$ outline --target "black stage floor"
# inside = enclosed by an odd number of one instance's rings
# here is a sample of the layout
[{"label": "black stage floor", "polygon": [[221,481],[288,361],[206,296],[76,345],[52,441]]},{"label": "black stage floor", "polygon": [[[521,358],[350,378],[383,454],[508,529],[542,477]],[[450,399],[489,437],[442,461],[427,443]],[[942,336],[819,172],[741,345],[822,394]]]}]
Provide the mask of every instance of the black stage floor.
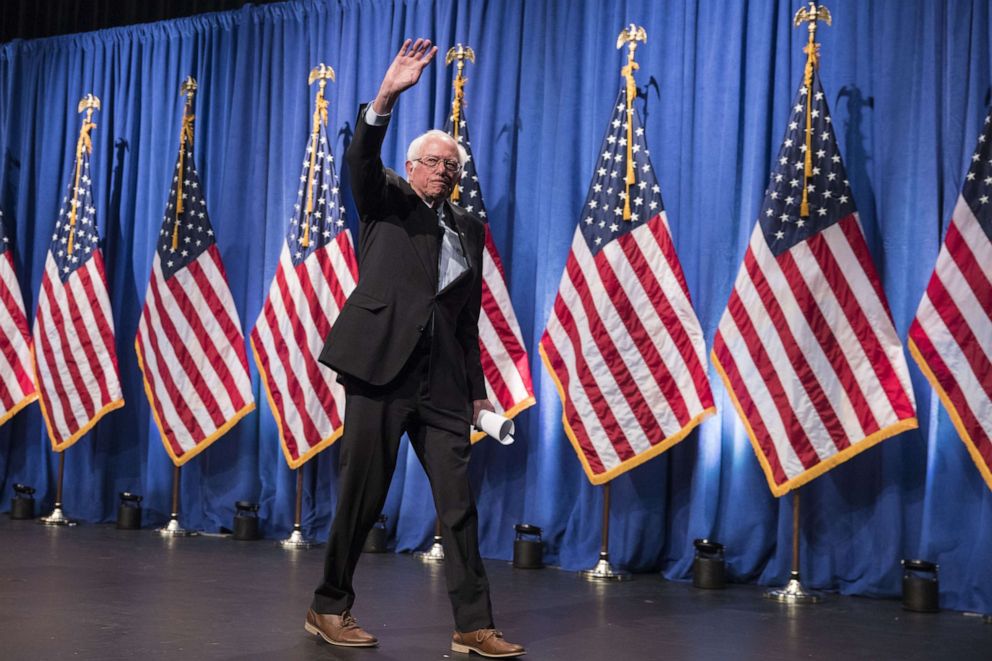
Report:
[{"label": "black stage floor", "polygon": [[[33,521],[14,521],[0,515],[0,658],[7,660],[61,659],[275,659],[383,661],[468,660],[467,656],[450,652],[451,617],[440,567],[426,565],[409,555],[384,554],[364,556],[356,578],[359,598],[354,611],[362,624],[381,639],[378,649],[341,649],[324,644],[303,632],[303,618],[322,565],[323,548],[286,552],[271,541],[242,542],[210,536],[167,540],[150,531],[120,531],[110,525],[86,525],[65,529],[49,529]],[[919,614],[903,611],[900,602],[828,595],[820,605],[788,607],[763,599],[760,587],[734,585],[719,591],[696,590],[690,584],[666,582],[657,575],[639,575],[627,583],[596,585],[557,569],[517,570],[505,561],[487,562],[498,623],[509,640],[526,644],[530,660],[765,659],[920,659],[987,660],[992,658],[992,624],[960,613]]]}]

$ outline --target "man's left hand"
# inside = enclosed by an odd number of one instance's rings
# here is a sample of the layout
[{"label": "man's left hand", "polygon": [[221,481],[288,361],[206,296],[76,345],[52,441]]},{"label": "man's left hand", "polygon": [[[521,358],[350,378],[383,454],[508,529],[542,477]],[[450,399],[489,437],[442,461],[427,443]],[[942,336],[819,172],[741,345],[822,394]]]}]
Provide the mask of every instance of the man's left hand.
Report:
[{"label": "man's left hand", "polygon": [[486,410],[491,412],[495,412],[494,406],[486,399],[473,400],[473,412],[472,421],[474,425],[478,420],[479,415],[482,410]]}]

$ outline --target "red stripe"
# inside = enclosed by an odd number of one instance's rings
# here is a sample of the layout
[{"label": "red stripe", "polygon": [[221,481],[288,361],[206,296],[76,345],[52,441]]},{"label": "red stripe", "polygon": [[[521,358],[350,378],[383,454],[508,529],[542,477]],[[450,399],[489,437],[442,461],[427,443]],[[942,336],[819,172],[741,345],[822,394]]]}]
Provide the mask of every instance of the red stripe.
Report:
[{"label": "red stripe", "polygon": [[[160,270],[156,269],[150,282],[149,293],[152,299],[151,304],[155,306],[163,334],[163,338],[171,347],[188,382],[180,387],[173,386],[169,388],[170,397],[177,411],[188,408],[186,401],[189,391],[194,390],[200,397],[216,429],[222,426],[225,420],[218,403],[197,364],[198,360],[182,342],[181,338],[173,322],[172,315],[183,316],[181,312],[173,310],[171,306],[167,308],[158,289],[164,285],[168,289],[169,283],[163,283]],[[157,349],[157,339],[153,331],[153,327],[149,325],[149,336]],[[195,435],[194,438],[197,443],[207,435]],[[191,429],[188,423],[184,419],[187,429]],[[160,359],[158,365],[166,365]]]},{"label": "red stripe", "polygon": [[[293,307],[293,299],[284,269],[279,267],[276,272],[274,281],[279,289],[290,319],[294,345],[299,353],[307,378],[306,388],[299,382],[298,365],[294,366],[289,354],[286,342],[275,342],[276,350],[287,374],[293,376],[289,394],[297,405],[308,424],[308,430],[316,430],[316,425],[305,410],[305,402],[310,397],[315,397],[321,404],[331,420],[332,427],[337,428],[340,424],[340,419],[333,403],[333,398],[321,368],[316,361],[297,312]],[[278,321],[275,317],[274,308],[266,307],[266,318],[275,338],[279,339],[276,332]],[[313,434],[307,433],[308,444],[312,446],[320,441],[319,434],[315,441]],[[309,283],[308,278],[298,278],[300,284]],[[316,296],[311,287],[310,297]],[[314,298],[310,298],[309,303],[314,304]],[[331,406],[330,410],[326,409],[329,402]],[[323,313],[318,313],[321,318]]]},{"label": "red stripe", "polygon": [[[0,345],[0,349],[13,369],[19,386],[24,394],[28,394],[34,391],[34,386],[29,367],[20,358],[14,346],[16,335],[7,337]],[[13,332],[20,336],[26,346],[30,344],[29,336],[25,317],[13,294],[0,281],[0,299],[8,313],[8,317],[14,324]]]},{"label": "red stripe", "polygon": [[[53,416],[53,409],[51,403],[53,396],[57,397],[61,408],[63,426],[67,428],[68,434],[65,438],[71,437],[75,430],[81,427],[77,422],[70,403],[68,393],[64,383],[45,330],[52,322],[42,312],[40,303],[36,311],[35,323],[38,330],[37,335],[37,341],[39,345],[40,357],[44,360],[50,374],[51,383],[44,382],[42,372],[38,370],[39,390],[39,395],[42,399],[49,416]],[[55,426],[56,420],[48,420],[50,430],[53,436],[57,436],[63,440]],[[48,279],[47,273],[43,278],[43,282]]]},{"label": "red stripe", "polygon": [[[818,233],[807,241],[811,253],[816,260],[857,338],[878,380],[876,385],[881,387],[898,419],[912,418],[915,414],[913,405],[903,390],[902,385],[861,306],[859,293],[852,290],[843,270],[853,266],[848,264],[840,266],[822,233]],[[838,223],[838,227],[851,245],[852,250],[858,251],[854,244],[860,243],[865,250],[864,241],[855,217],[851,215]],[[873,269],[865,275],[876,285]],[[884,294],[880,301],[885,306]]]},{"label": "red stripe", "polygon": [[513,363],[517,371],[527,375],[526,381],[529,385],[529,370],[527,366],[528,359],[526,350],[518,340],[509,322],[505,316],[500,302],[495,298],[487,282],[483,278],[482,285],[482,311],[493,327],[498,340],[502,345]]},{"label": "red stripe", "polygon": [[[188,268],[193,275],[203,294],[214,317],[217,318],[231,346],[235,351],[245,372],[248,372],[247,359],[244,338],[241,332],[238,320],[231,317],[227,308],[210,285],[212,280],[205,273],[198,259],[189,264]],[[209,247],[207,251],[221,276],[224,289],[228,287],[226,273],[217,246],[214,244]],[[239,411],[242,406],[238,406]]]},{"label": "red stripe", "polygon": [[[209,334],[200,317],[200,311],[213,315],[214,310],[208,302],[206,305],[194,303],[178,277],[167,278],[164,282],[178,307],[180,315],[191,328],[194,335],[199,341],[205,355],[231,400],[234,411],[239,411],[244,405],[244,399],[237,385],[232,368]],[[210,397],[217,409],[217,416],[211,416],[218,427],[223,426],[225,419],[220,410],[219,400],[213,395],[214,387],[206,386],[211,392]],[[199,291],[210,287],[209,283],[196,282]],[[192,346],[183,346],[183,352],[187,354],[192,350]],[[177,337],[177,334],[170,332],[170,337]],[[209,405],[210,410],[214,412],[215,406]],[[196,276],[190,271],[190,275],[196,281]],[[197,392],[202,389],[197,385]],[[190,292],[195,296],[198,292]]]},{"label": "red stripe", "polygon": [[[713,406],[713,400],[707,374],[695,350],[677,311],[666,295],[663,288],[654,273],[650,263],[630,233],[617,240],[627,257],[649,301],[671,337],[689,372],[693,385],[704,409]],[[687,297],[686,303],[692,306]]]},{"label": "red stripe", "polygon": [[492,261],[501,279],[506,282],[505,270],[499,254],[493,239],[489,224],[485,222],[484,226],[485,238],[485,250]]},{"label": "red stripe", "polygon": [[[665,402],[681,428],[689,422],[693,416],[689,411],[680,387],[679,379],[671,373],[655,346],[638,313],[637,308],[624,292],[623,286],[606,257],[605,251],[601,251],[596,257],[595,262],[604,291],[608,293],[619,318],[624,325],[631,342],[635,346],[642,361],[658,388],[665,398]],[[661,441],[676,429],[663,429],[661,434],[650,434],[649,439],[653,444]],[[625,253],[628,248],[635,254],[627,257],[643,260],[643,256],[637,246],[625,246],[621,245]],[[673,340],[677,343],[685,338],[684,334],[672,335]],[[645,422],[641,422],[647,431],[651,429]]]},{"label": "red stripe", "polygon": [[[755,366],[771,397],[771,402],[765,402],[764,405],[774,405],[782,421],[786,437],[781,440],[790,444],[804,468],[809,469],[816,465],[820,460],[792,406],[771,358],[760,340],[756,329],[744,307],[738,292],[735,288],[731,293],[727,308],[737,327]],[[760,314],[761,310],[755,310],[755,314]]]},{"label": "red stripe", "polygon": [[965,281],[974,293],[978,303],[986,316],[992,319],[992,286],[981,267],[970,246],[963,236],[955,223],[951,223],[945,238],[945,244],[950,255],[963,275]]},{"label": "red stripe", "polygon": [[[757,262],[750,246],[745,254],[743,264],[776,330],[786,355],[795,373],[823,427],[827,431],[838,452],[850,446],[850,441],[829,398],[823,389],[816,374],[811,367],[790,328],[786,317],[771,286]],[[790,282],[793,288],[800,288],[803,280],[796,282]],[[782,255],[791,262],[787,252]],[[833,360],[831,360],[831,370],[833,370]]]},{"label": "red stripe", "polygon": [[[176,433],[172,425],[172,418],[166,417],[160,397],[152,397],[150,402],[162,427],[159,431],[162,435],[162,439],[172,448],[172,452],[176,457],[181,457],[185,451],[176,439]],[[138,334],[138,350],[141,355],[141,364],[145,366],[144,375],[153,394],[159,392],[159,387],[156,381],[156,372],[148,362],[148,352],[143,339],[142,341],[140,328]],[[203,438],[202,433],[188,408],[185,408],[188,420],[183,420],[184,425],[188,426],[190,420],[197,432],[195,438]],[[158,353],[154,333],[148,333],[156,353],[156,359],[161,362],[162,358]],[[148,317],[148,305],[142,312],[142,316],[150,331],[151,327]],[[171,380],[170,376],[163,370],[162,375],[164,380]]]},{"label": "red stripe", "polygon": [[788,479],[779,457],[777,449],[768,430],[765,426],[757,405],[741,376],[740,371],[729,348],[719,330],[714,337],[713,350],[730,383],[730,388],[735,396],[750,427],[757,443],[771,470],[774,481],[776,485],[784,484]]},{"label": "red stripe", "polygon": [[[313,256],[316,257],[325,282],[332,294],[337,306],[338,310],[342,308],[348,296],[344,292],[330,256],[329,247],[324,249],[316,251]],[[327,330],[320,334],[326,335]]]},{"label": "red stripe", "polygon": [[686,298],[691,303],[691,297],[677,253],[667,226],[658,214],[650,220],[647,224],[659,247],[668,264],[669,268],[674,275]]},{"label": "red stripe", "polygon": [[[100,400],[94,403],[94,408],[86,411],[87,418],[92,417],[101,407],[112,400],[108,389],[107,378],[101,358],[101,350],[90,334],[90,330],[80,311],[83,305],[89,305],[92,299],[88,298],[84,301],[77,301],[75,294],[67,282],[64,290],[68,307],[72,312],[71,319],[79,346],[73,353],[82,365],[95,376],[100,393]],[[77,274],[86,268],[81,266],[69,279],[75,278]]]},{"label": "red stripe", "polygon": [[339,233],[335,239],[338,246],[338,250],[346,265],[351,276],[353,282],[357,282],[359,275],[359,269],[349,230]]},{"label": "red stripe", "polygon": [[505,411],[509,409],[516,404],[512,393],[502,376],[491,354],[486,346],[480,342],[480,357],[485,378],[501,408]]},{"label": "red stripe", "polygon": [[[621,428],[597,382],[593,379],[591,370],[585,360],[582,340],[578,333],[576,321],[563,298],[559,295],[554,306],[554,311],[571,342],[576,359],[575,368],[583,388],[612,444],[621,460],[625,461],[637,456],[626,437],[626,431]],[[627,393],[637,388],[619,357],[598,316],[594,310],[590,317],[588,310],[592,307],[587,287],[576,259],[573,254],[567,261],[566,272],[579,296],[580,303],[585,310],[589,324],[588,331],[601,354],[606,365],[615,364],[625,376],[624,380],[617,379],[615,373],[610,371],[610,377],[623,392],[622,383],[626,386],[625,400],[630,401]],[[638,392],[636,396],[643,400]]]},{"label": "red stripe", "polygon": [[[0,299],[8,311],[18,331],[25,337],[29,337],[30,333],[22,303],[20,291],[18,290],[16,294],[4,284],[4,280],[0,280]],[[11,277],[17,282],[12,257],[9,251],[3,256],[7,259]]]},{"label": "red stripe", "polygon": [[[589,437],[581,417],[577,412],[571,399],[568,395],[570,382],[568,370],[556,348],[553,340],[546,330],[541,341],[541,345],[548,360],[549,365],[559,381],[563,395],[563,411],[569,427],[585,458],[591,472],[598,475],[605,472],[605,468]],[[583,375],[588,374],[588,370],[578,371],[580,381],[583,381]],[[580,354],[576,354],[578,362],[585,366]],[[588,393],[588,389],[583,385],[583,390]]]},{"label": "red stripe", "polygon": [[[297,460],[300,456],[300,452],[294,430],[289,427],[286,415],[286,402],[283,396],[283,392],[278,386],[272,375],[272,364],[270,354],[265,350],[259,327],[264,327],[272,334],[272,329],[268,327],[267,320],[263,317],[252,333],[253,342],[256,349],[256,354],[261,362],[272,406],[275,408],[281,432],[281,438],[290,456]],[[262,310],[272,306],[267,300]],[[277,342],[274,337],[273,342]]]},{"label": "red stripe", "polygon": [[909,335],[915,343],[926,363],[945,392],[971,438],[972,443],[986,465],[992,470],[992,441],[985,432],[968,403],[963,391],[918,320],[914,319],[910,328]]},{"label": "red stripe", "polygon": [[[4,413],[12,409],[15,404],[23,398],[23,397],[20,393],[15,396],[15,394],[9,390],[4,381],[0,378],[0,414]],[[21,387],[18,381],[18,387]]]},{"label": "red stripe", "polygon": [[[320,303],[320,295],[316,289],[332,288],[332,283],[327,281],[321,274],[319,283],[314,283],[311,279],[311,275],[307,267],[308,259],[293,268],[298,287],[317,333],[321,338],[326,337],[331,328],[331,322]],[[280,285],[280,291],[288,291],[289,284],[282,263],[280,263],[275,279],[282,278],[286,284],[287,290]],[[293,308],[296,304],[295,297],[291,299],[284,299],[284,305],[288,308]],[[313,353],[315,349],[305,344],[300,347],[305,347],[309,353]],[[335,277],[333,285],[341,286]],[[297,320],[295,325],[302,323]]]},{"label": "red stripe", "polygon": [[894,325],[894,321],[883,289],[861,227],[856,215],[852,214],[839,221],[838,225],[841,229],[862,269],[873,288],[890,321]]},{"label": "red stripe", "polygon": [[934,308],[946,327],[950,337],[958,346],[980,384],[985,398],[992,399],[992,364],[961,311],[957,306],[938,275],[935,272],[927,287],[927,295],[930,299]]},{"label": "red stripe", "polygon": [[[306,408],[306,399],[312,392],[313,385],[301,381],[289,355],[288,344],[294,340],[283,337],[278,331],[275,310],[270,303],[263,308],[267,323],[272,333],[275,353],[281,364],[286,377],[286,384],[283,394],[296,409],[301,419],[300,429],[291,428],[286,418],[283,418],[284,437],[288,440],[293,439],[291,443],[287,442],[287,446],[295,458],[300,457],[300,441],[309,449],[321,441],[318,428]],[[325,401],[324,396],[326,392],[326,387],[325,392],[315,395],[321,402]],[[294,334],[298,329],[298,324],[293,324]]]},{"label": "red stripe", "polygon": [[[834,331],[820,309],[819,305],[806,283],[793,255],[789,250],[776,257],[784,278],[789,285],[798,307],[806,320],[807,324],[834,372],[838,381],[846,393],[863,432],[867,436],[878,430],[880,426],[874,415],[858,380],[846,356],[842,350]],[[752,255],[750,248],[747,255]]]},{"label": "red stripe", "polygon": [[[83,426],[95,409],[92,397],[86,387],[79,369],[78,358],[73,351],[66,332],[67,321],[63,318],[57,302],[57,296],[52,282],[46,273],[42,280],[42,288],[47,298],[53,326],[57,331],[60,343],[60,351],[59,360],[61,361],[62,371],[67,371],[76,391],[75,398],[82,409],[81,413],[85,416]],[[83,425],[76,427],[69,426],[73,433]],[[59,288],[66,292],[64,287],[59,280]]]},{"label": "red stripe", "polygon": [[[113,326],[112,321],[107,319],[103,312],[102,306],[96,303],[93,307],[93,313],[100,331],[107,353],[111,360],[115,374],[119,374],[119,368],[115,348],[115,339],[112,330]],[[89,267],[96,269],[98,281],[101,287],[99,296],[109,302],[109,292],[107,291],[105,270],[101,252],[97,250],[93,254]],[[81,282],[94,300],[96,296],[96,284],[87,269],[85,273],[80,271]]]}]

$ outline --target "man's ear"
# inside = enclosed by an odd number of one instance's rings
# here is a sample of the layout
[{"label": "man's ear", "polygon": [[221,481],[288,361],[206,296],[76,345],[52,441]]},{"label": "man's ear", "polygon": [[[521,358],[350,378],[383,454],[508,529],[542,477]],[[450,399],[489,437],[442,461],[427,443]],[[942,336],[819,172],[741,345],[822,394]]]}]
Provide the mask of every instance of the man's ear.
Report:
[{"label": "man's ear", "polygon": [[416,164],[414,162],[407,160],[405,163],[405,171],[408,179],[410,178],[412,171]]}]

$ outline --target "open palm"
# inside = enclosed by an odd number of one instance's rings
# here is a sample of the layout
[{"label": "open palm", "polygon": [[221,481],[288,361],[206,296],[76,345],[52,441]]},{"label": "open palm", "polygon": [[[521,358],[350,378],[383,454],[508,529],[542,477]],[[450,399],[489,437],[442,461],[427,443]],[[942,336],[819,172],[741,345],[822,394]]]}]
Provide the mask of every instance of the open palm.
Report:
[{"label": "open palm", "polygon": [[410,38],[404,42],[395,58],[386,73],[383,80],[383,87],[393,94],[398,94],[411,87],[417,83],[424,69],[433,59],[437,51],[437,47],[432,45],[430,40],[418,38],[414,43]]}]

